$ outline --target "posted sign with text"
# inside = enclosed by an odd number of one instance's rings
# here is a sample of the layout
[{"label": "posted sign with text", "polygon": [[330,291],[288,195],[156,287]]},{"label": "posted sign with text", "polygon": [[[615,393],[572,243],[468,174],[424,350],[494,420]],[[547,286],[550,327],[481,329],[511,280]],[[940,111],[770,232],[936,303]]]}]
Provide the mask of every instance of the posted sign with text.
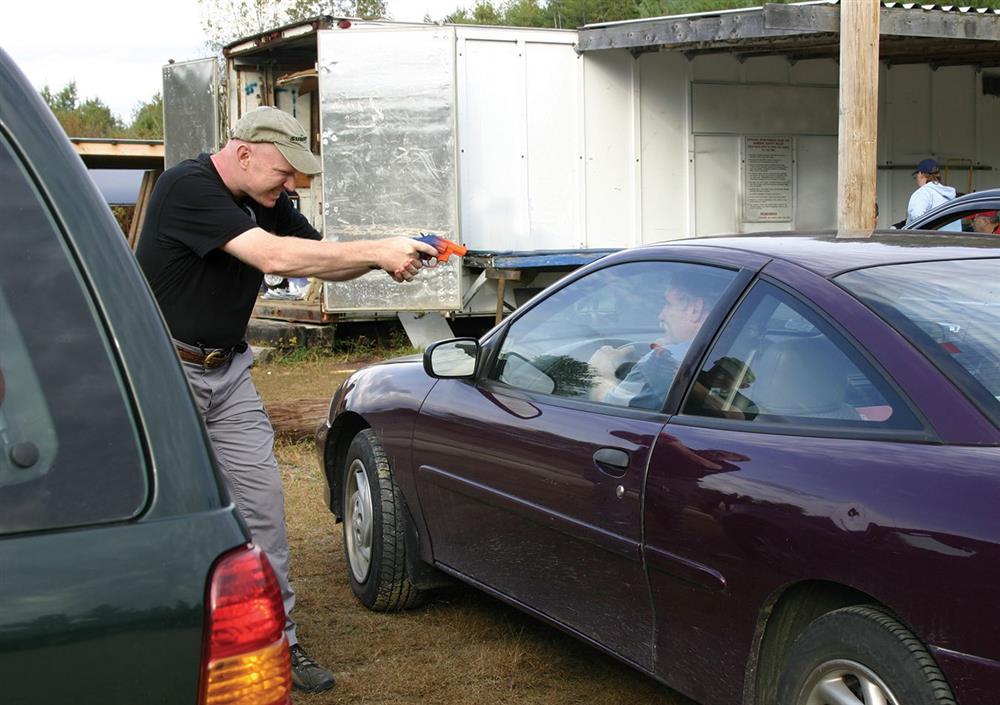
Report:
[{"label": "posted sign with text", "polygon": [[793,196],[792,191],[792,138],[785,136],[745,136],[744,142],[743,187],[743,222],[791,222]]}]

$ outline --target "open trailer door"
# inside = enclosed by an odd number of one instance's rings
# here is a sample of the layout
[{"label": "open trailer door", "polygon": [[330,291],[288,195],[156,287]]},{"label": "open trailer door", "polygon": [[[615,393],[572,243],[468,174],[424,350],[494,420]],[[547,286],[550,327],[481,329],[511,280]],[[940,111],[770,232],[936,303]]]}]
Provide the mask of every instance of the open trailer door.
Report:
[{"label": "open trailer door", "polygon": [[[320,128],[323,171],[323,223],[325,238],[340,241],[414,235],[428,231],[458,242],[456,143],[455,29],[447,27],[364,28],[357,31],[321,31],[317,37],[320,101]],[[423,272],[412,282],[400,285],[381,272],[372,272],[355,281],[325,283],[325,309],[339,312],[392,311],[453,311],[462,309],[460,262],[454,257],[447,263]]]},{"label": "open trailer door", "polygon": [[218,64],[214,57],[167,64],[163,68],[163,84],[165,168],[169,168],[188,158],[192,158],[203,152],[213,152],[220,146],[221,140]]}]

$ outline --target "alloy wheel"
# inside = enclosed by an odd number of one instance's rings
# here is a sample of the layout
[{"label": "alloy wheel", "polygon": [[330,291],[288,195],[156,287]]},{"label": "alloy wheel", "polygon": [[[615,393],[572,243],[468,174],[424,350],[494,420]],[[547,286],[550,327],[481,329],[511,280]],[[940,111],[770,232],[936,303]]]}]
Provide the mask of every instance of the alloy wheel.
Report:
[{"label": "alloy wheel", "polygon": [[373,532],[373,507],[370,487],[364,463],[359,459],[354,459],[348,470],[348,483],[345,506],[348,514],[345,518],[345,537],[351,570],[357,583],[363,583],[368,578],[371,563]]},{"label": "alloy wheel", "polygon": [[899,701],[880,677],[867,667],[857,662],[848,660],[834,660],[823,663],[816,668],[807,680],[798,699],[798,705],[900,705]]}]

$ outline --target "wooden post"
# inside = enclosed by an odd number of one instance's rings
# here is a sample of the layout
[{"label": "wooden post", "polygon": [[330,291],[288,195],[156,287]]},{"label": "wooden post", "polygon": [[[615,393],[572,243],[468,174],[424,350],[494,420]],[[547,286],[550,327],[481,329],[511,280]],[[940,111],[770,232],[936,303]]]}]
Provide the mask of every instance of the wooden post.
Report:
[{"label": "wooden post", "polygon": [[492,267],[487,267],[484,271],[486,278],[497,280],[497,291],[495,323],[498,324],[503,320],[505,295],[507,281],[522,281],[522,274],[521,270],[503,270]]},{"label": "wooden post", "polygon": [[869,237],[873,229],[877,182],[877,156],[879,45],[879,0],[842,0],[840,7],[840,79],[839,101],[837,222],[838,237]]},{"label": "wooden post", "polygon": [[133,216],[127,236],[127,241],[133,252],[136,248],[148,207],[153,188],[162,170],[147,170],[144,174],[141,183]]}]

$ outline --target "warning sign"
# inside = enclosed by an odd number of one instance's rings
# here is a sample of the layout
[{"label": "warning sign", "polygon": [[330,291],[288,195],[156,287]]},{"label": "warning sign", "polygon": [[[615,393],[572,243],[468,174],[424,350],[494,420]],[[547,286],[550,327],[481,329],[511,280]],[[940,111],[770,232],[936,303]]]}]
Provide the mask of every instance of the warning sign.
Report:
[{"label": "warning sign", "polygon": [[743,222],[790,222],[792,218],[792,138],[779,136],[744,136]]}]

